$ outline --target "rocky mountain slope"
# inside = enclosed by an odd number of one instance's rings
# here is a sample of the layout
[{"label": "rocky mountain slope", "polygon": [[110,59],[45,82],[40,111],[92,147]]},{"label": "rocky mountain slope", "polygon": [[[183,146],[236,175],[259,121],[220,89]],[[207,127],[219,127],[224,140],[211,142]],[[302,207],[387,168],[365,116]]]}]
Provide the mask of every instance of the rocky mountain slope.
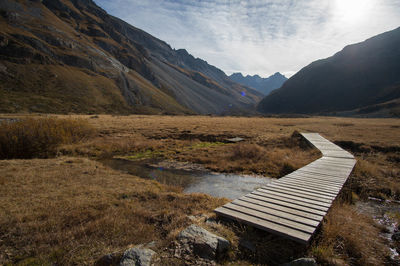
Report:
[{"label": "rocky mountain slope", "polygon": [[218,114],[236,112],[251,112],[262,95],[256,91],[231,81],[224,72],[202,60],[194,58],[185,50],[174,50],[166,43],[141,30],[134,27],[115,17],[109,15],[91,0],[1,0],[0,8],[0,112],[66,112],[93,113],[97,112],[116,113],[210,113]]},{"label": "rocky mountain slope", "polygon": [[[380,34],[363,42],[347,46],[343,50],[328,58],[316,61],[305,67],[291,78],[279,89],[273,92],[262,100],[258,106],[258,110],[265,113],[296,113],[333,114],[350,110],[364,110],[364,116],[368,110],[377,110],[376,108],[398,108],[392,100],[400,98],[400,28]],[[380,113],[394,113],[389,110],[384,111]]]},{"label": "rocky mountain slope", "polygon": [[229,78],[233,81],[241,84],[255,89],[264,95],[267,95],[272,91],[276,89],[280,88],[287,79],[285,76],[278,72],[273,75],[267,78],[262,78],[258,75],[254,75],[252,76],[248,75],[245,77],[240,73],[235,73],[229,76]]}]

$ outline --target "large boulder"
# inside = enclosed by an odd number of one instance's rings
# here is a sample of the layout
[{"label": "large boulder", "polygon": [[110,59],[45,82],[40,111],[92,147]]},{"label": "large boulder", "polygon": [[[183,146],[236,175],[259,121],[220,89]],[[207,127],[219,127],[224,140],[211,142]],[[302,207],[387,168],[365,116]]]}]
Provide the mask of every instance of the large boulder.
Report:
[{"label": "large boulder", "polygon": [[147,248],[135,247],[125,251],[122,258],[120,262],[120,266],[149,266],[151,265],[151,261],[153,257],[156,253],[152,250]]},{"label": "large boulder", "polygon": [[229,241],[212,233],[211,233],[203,228],[193,224],[179,233],[178,239],[181,244],[181,251],[186,252],[191,252],[196,255],[202,258],[212,260],[216,258],[217,254],[220,254],[228,249],[230,245]]}]

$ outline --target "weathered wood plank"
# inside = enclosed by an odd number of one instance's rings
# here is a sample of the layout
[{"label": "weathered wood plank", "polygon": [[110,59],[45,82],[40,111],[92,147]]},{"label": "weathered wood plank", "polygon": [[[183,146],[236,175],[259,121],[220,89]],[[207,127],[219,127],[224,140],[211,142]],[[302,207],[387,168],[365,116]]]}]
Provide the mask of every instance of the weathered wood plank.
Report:
[{"label": "weathered wood plank", "polygon": [[271,203],[245,196],[238,199],[238,200],[258,205],[276,210],[285,212],[291,214],[310,219],[316,221],[321,221],[324,215],[320,215],[314,214],[304,211],[293,208],[287,207],[284,206]]},{"label": "weathered wood plank", "polygon": [[310,199],[303,197],[293,195],[285,193],[277,192],[271,190],[261,189],[256,189],[257,192],[269,195],[275,195],[283,197],[289,199],[296,200],[300,202],[309,203],[313,205],[318,206],[329,208],[330,206],[330,204],[325,202],[323,202],[316,200]]},{"label": "weathered wood plank", "polygon": [[215,210],[216,214],[240,221],[270,232],[287,237],[301,243],[307,243],[316,229],[350,175],[356,163],[353,155],[345,150],[324,138],[317,133],[302,133],[303,137],[309,141],[312,145],[321,151],[323,157],[273,182]]},{"label": "weathered wood plank", "polygon": [[336,191],[334,192],[332,191],[328,192],[319,190],[321,189],[316,189],[312,187],[306,186],[302,186],[299,184],[287,183],[281,182],[274,182],[271,184],[275,184],[281,187],[288,188],[301,191],[308,192],[312,192],[312,193],[335,198],[337,193]]},{"label": "weathered wood plank", "polygon": [[231,210],[224,207],[220,207],[214,211],[219,215],[224,216],[234,220],[248,224],[260,229],[279,235],[286,237],[300,243],[305,244],[310,240],[312,234],[308,233],[305,233],[301,231],[270,222],[264,220],[253,216],[244,214],[240,212]]},{"label": "weathered wood plank", "polygon": [[247,208],[275,216],[284,219],[310,226],[314,227],[318,226],[320,221],[317,221],[301,216],[291,213],[283,211],[282,209],[280,210],[256,204],[238,199],[232,202],[233,205],[237,205],[242,207]]},{"label": "weathered wood plank", "polygon": [[256,194],[248,194],[243,197],[247,198],[252,199],[262,202],[269,203],[276,205],[278,207],[287,207],[296,210],[298,210],[315,215],[319,215],[323,216],[327,213],[324,211],[318,210],[294,203],[292,203],[284,201],[270,197],[260,196]]},{"label": "weathered wood plank", "polygon": [[286,227],[307,233],[313,233],[315,230],[315,226],[311,226],[296,222],[283,218],[266,213],[263,212],[258,210],[254,210],[247,207],[243,207],[235,204],[229,203],[225,205],[224,206],[224,207],[232,210],[240,212],[244,214],[262,219],[266,221],[281,225]]},{"label": "weathered wood plank", "polygon": [[297,189],[285,187],[278,184],[274,184],[272,183],[262,188],[275,188],[283,190],[290,192],[294,192],[296,196],[297,195],[301,195],[310,196],[313,198],[315,198],[322,199],[331,200],[335,197],[331,196],[329,196],[318,193],[316,193],[313,191],[305,191]]},{"label": "weathered wood plank", "polygon": [[279,200],[282,202],[290,203],[316,210],[320,211],[327,212],[329,208],[327,207],[316,205],[314,204],[301,201],[298,201],[298,200],[285,197],[279,195],[273,194],[262,193],[257,191],[254,191],[251,193],[247,195],[255,195],[260,196],[266,198],[272,199]]}]

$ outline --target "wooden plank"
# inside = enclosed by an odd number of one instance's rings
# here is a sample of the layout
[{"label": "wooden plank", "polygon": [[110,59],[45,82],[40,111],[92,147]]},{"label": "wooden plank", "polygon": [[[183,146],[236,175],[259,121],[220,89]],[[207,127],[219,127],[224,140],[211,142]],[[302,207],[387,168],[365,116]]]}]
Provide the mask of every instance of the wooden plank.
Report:
[{"label": "wooden plank", "polygon": [[264,202],[269,204],[270,203],[276,205],[277,207],[281,207],[285,208],[286,207],[292,209],[297,210],[314,215],[323,216],[327,213],[327,212],[314,209],[297,204],[286,202],[281,200],[277,200],[272,198],[260,196],[255,194],[248,194],[241,198],[246,198],[256,200],[259,202]]},{"label": "wooden plank", "polygon": [[341,188],[345,182],[341,183],[336,183],[328,182],[310,178],[303,176],[289,176],[291,177],[286,177],[282,178],[282,182],[283,181],[297,182],[310,183],[315,186],[322,186],[326,188],[327,187],[333,189],[341,189]]},{"label": "wooden plank", "polygon": [[342,185],[346,179],[347,178],[328,178],[323,176],[319,176],[311,174],[305,173],[293,173],[286,176],[280,179],[292,178],[290,179],[296,179],[303,178],[306,180],[329,184],[333,185],[342,186]]},{"label": "wooden plank", "polygon": [[316,167],[306,166],[308,167],[301,168],[299,172],[303,171],[314,172],[319,175],[323,175],[322,174],[326,175],[330,175],[340,177],[345,177],[349,176],[350,172],[351,171],[345,170],[341,170],[339,169],[336,171],[333,170],[320,167]]},{"label": "wooden plank", "polygon": [[283,189],[267,186],[261,188],[259,188],[258,191],[263,192],[270,192],[279,193],[283,196],[292,196],[301,197],[302,200],[311,200],[320,203],[328,204],[328,208],[329,207],[332,200],[330,199],[321,198],[316,196],[312,196],[295,191],[295,192]]},{"label": "wooden plank", "polygon": [[249,194],[254,195],[255,195],[267,198],[271,198],[277,200],[288,203],[297,204],[297,205],[313,209],[325,212],[328,211],[329,208],[324,206],[316,205],[312,203],[305,202],[297,200],[298,199],[293,199],[274,194],[264,193],[257,191],[253,191],[253,192]]},{"label": "wooden plank", "polygon": [[225,205],[224,206],[224,207],[232,210],[240,212],[244,214],[262,219],[266,221],[281,225],[285,227],[312,234],[315,230],[315,226],[311,226],[296,222],[289,220],[260,211],[251,209],[247,207],[243,207],[235,204],[229,203]]},{"label": "wooden plank", "polygon": [[279,192],[277,192],[269,190],[261,189],[257,189],[256,191],[263,194],[272,195],[270,194],[275,195],[290,199],[299,201],[300,202],[308,203],[313,205],[327,208],[331,207],[329,203],[319,201],[297,196]]},{"label": "wooden plank", "polygon": [[309,172],[319,176],[324,175],[332,176],[337,177],[345,178],[349,176],[350,175],[350,171],[340,171],[338,168],[338,171],[335,171],[322,168],[309,167],[306,167],[302,168],[298,171],[294,171],[297,172]]},{"label": "wooden plank", "polygon": [[231,204],[240,206],[246,208],[272,215],[277,217],[306,225],[314,227],[318,226],[320,222],[320,220],[316,221],[313,219],[311,219],[291,213],[285,211],[263,206],[250,202],[245,201],[238,199],[234,200]]},{"label": "wooden plank", "polygon": [[313,234],[303,232],[298,230],[289,228],[275,223],[266,221],[262,219],[249,215],[244,214],[240,212],[231,210],[224,207],[220,207],[214,211],[219,215],[224,216],[237,221],[246,223],[260,229],[282,236],[286,237],[302,244],[307,244]]},{"label": "wooden plank", "polygon": [[302,217],[310,219],[316,221],[321,221],[323,217],[323,215],[318,215],[307,212],[292,208],[282,206],[282,205],[273,204],[271,203],[245,196],[238,199],[238,200],[258,205],[276,210],[282,211],[288,213]]},{"label": "wooden plank", "polygon": [[342,173],[350,173],[352,169],[351,167],[339,166],[332,166],[317,164],[310,164],[302,168],[310,169],[314,169],[318,170],[319,169],[329,171],[333,171],[337,172],[338,171]]},{"label": "wooden plank", "polygon": [[331,195],[326,195],[314,192],[315,191],[305,191],[293,188],[282,186],[279,184],[274,184],[272,183],[265,186],[261,188],[278,188],[297,193],[305,195],[309,195],[309,196],[321,198],[325,199],[330,200],[334,199],[335,197]]},{"label": "wooden plank", "polygon": [[321,161],[319,162],[315,162],[311,163],[308,165],[306,166],[321,167],[335,168],[339,167],[343,169],[347,169],[351,171],[353,169],[354,165],[347,165],[339,163],[335,164],[331,163],[326,163]]},{"label": "wooden plank", "polygon": [[299,179],[294,180],[290,178],[285,178],[283,180],[282,178],[274,182],[274,183],[285,184],[295,186],[299,185],[301,187],[307,188],[315,190],[332,194],[337,194],[341,188],[339,185],[338,187],[329,185],[319,184],[315,184],[314,180],[310,181],[301,179],[297,180]]},{"label": "wooden plank", "polygon": [[337,194],[337,192],[329,191],[331,192],[322,191],[318,189],[307,186],[302,186],[299,184],[289,184],[282,182],[274,182],[271,184],[275,184],[281,186],[279,187],[283,187],[308,192],[312,192],[312,193],[330,197],[333,198],[335,198]]},{"label": "wooden plank", "polygon": [[267,231],[290,238],[301,243],[307,243],[347,180],[353,169],[356,163],[353,155],[316,133],[302,133],[303,137],[309,141],[312,145],[321,151],[323,157],[273,182],[215,210],[217,214],[244,222]]},{"label": "wooden plank", "polygon": [[339,174],[331,173],[324,172],[324,173],[316,171],[317,170],[304,170],[301,168],[295,171],[296,172],[303,173],[307,173],[323,176],[327,176],[343,178],[344,175]]}]

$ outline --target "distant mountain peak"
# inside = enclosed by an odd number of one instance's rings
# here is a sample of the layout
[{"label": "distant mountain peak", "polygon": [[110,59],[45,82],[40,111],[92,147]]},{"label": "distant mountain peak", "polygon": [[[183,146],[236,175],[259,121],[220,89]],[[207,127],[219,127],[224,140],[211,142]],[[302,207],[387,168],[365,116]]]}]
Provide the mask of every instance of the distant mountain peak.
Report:
[{"label": "distant mountain peak", "polygon": [[278,72],[275,73],[267,78],[262,78],[260,75],[256,74],[252,76],[251,75],[243,76],[242,73],[235,73],[228,77],[232,80],[236,82],[253,88],[265,95],[268,95],[271,91],[281,87],[282,85],[287,79],[286,77]]}]

